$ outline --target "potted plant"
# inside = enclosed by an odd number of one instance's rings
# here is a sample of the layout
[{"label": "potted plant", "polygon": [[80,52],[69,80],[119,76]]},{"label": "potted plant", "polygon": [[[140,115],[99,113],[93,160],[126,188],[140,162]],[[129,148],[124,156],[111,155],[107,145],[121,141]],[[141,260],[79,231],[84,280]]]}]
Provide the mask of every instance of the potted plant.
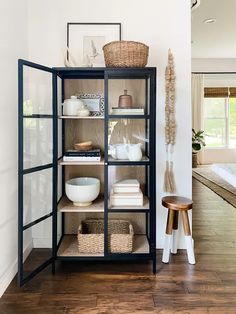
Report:
[{"label": "potted plant", "polygon": [[198,163],[198,160],[197,155],[200,150],[205,146],[206,146],[205,142],[204,135],[203,136],[204,131],[200,131],[196,132],[193,128],[192,130],[192,168],[196,168]]}]

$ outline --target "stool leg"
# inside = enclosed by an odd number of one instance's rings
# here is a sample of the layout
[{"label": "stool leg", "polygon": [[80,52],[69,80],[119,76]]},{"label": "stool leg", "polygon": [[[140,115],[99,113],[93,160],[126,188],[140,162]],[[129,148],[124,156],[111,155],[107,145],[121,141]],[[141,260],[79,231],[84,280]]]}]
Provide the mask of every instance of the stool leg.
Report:
[{"label": "stool leg", "polygon": [[177,254],[177,243],[178,227],[178,216],[179,212],[175,210],[174,213],[173,231],[172,236],[172,242],[171,253],[173,254]]},{"label": "stool leg", "polygon": [[188,260],[190,264],[195,264],[195,257],[193,248],[193,244],[192,239],[191,232],[189,224],[188,214],[187,211],[183,211],[181,212],[182,216],[183,224],[185,236],[185,239],[187,248],[187,252]]},{"label": "stool leg", "polygon": [[168,215],[166,227],[166,232],[164,246],[162,260],[163,263],[168,263],[169,261],[170,250],[171,244],[171,239],[173,227],[174,217],[174,210],[169,209],[168,211]]}]

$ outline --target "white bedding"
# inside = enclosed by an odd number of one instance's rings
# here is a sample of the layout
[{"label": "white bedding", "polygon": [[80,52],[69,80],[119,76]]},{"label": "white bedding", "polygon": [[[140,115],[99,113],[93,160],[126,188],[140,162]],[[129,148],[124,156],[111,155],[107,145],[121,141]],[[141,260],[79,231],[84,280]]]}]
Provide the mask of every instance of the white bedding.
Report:
[{"label": "white bedding", "polygon": [[213,171],[218,175],[221,177],[230,184],[235,187],[236,187],[236,163],[228,163],[226,164],[213,164],[211,167],[212,171]]}]

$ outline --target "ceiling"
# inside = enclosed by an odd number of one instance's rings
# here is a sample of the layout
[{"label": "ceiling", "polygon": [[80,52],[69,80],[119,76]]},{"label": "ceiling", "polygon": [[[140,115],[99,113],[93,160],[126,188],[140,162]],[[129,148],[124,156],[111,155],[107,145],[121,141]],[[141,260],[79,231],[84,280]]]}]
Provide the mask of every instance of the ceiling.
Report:
[{"label": "ceiling", "polygon": [[[236,0],[201,0],[200,6],[192,11],[192,58],[236,58]],[[216,22],[212,24],[207,24],[202,21],[210,18],[215,18]]]}]

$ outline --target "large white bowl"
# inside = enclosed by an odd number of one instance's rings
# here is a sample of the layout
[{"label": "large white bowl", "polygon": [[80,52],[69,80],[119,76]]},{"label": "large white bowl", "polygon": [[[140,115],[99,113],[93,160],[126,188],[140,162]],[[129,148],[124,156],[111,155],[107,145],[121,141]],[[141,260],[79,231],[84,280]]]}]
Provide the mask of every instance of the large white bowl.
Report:
[{"label": "large white bowl", "polygon": [[100,190],[100,180],[96,178],[88,177],[77,177],[66,181],[65,187],[65,191],[68,198],[68,199],[72,201],[75,206],[89,206],[92,202],[94,200],[98,197]]}]

